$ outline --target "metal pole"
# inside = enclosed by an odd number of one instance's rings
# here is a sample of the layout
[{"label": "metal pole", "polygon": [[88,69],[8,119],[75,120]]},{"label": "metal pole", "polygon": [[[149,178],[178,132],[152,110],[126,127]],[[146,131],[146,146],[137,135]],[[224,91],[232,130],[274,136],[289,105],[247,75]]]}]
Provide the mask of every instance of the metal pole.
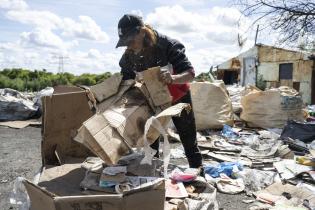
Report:
[{"label": "metal pole", "polygon": [[256,33],[255,38],[255,46],[257,44],[257,40],[259,29],[259,25],[257,25]]}]

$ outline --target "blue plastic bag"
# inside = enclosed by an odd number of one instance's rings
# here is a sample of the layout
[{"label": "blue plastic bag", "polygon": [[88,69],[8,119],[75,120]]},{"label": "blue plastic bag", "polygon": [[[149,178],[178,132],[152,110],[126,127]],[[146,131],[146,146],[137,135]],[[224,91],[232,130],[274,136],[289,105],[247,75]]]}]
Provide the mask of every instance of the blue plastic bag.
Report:
[{"label": "blue plastic bag", "polygon": [[[210,175],[210,176],[214,178],[219,177],[221,173],[223,173],[230,177],[232,177],[232,174],[235,172],[243,170],[243,165],[237,162],[223,162],[216,166],[213,166],[209,165],[204,167],[205,174],[206,173]],[[236,170],[238,171],[235,171]]]},{"label": "blue plastic bag", "polygon": [[221,130],[221,135],[225,137],[230,139],[234,139],[238,138],[238,134],[233,131],[232,129],[233,128],[228,125],[224,124],[223,127],[222,132]]}]

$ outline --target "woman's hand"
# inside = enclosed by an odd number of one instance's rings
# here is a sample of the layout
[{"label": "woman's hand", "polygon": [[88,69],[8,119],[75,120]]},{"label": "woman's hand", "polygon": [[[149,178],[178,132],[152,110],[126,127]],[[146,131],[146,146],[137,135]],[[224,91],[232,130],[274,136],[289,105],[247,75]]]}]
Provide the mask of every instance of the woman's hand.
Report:
[{"label": "woman's hand", "polygon": [[174,80],[173,75],[170,75],[172,74],[168,71],[161,71],[160,76],[160,80],[165,84],[172,84]]},{"label": "woman's hand", "polygon": [[163,70],[161,71],[160,76],[160,81],[161,81],[166,84],[184,84],[190,82],[194,79],[194,73],[192,73],[192,69],[191,71],[190,69],[180,74],[174,75],[172,75],[169,71]]}]

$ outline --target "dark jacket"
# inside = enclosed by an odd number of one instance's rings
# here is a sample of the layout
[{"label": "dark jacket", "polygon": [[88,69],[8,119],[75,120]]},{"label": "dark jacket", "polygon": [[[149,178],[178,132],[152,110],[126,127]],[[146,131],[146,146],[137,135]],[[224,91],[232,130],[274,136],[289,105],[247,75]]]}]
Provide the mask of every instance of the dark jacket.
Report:
[{"label": "dark jacket", "polygon": [[173,74],[178,74],[190,69],[193,69],[191,62],[188,59],[185,54],[185,48],[183,44],[176,40],[170,38],[155,31],[157,38],[157,42],[155,46],[148,50],[140,52],[139,54],[135,54],[127,49],[120,60],[119,64],[121,68],[121,72],[123,76],[123,80],[131,79],[135,79],[135,72],[140,72],[152,67],[160,66],[161,67],[168,65],[168,63],[172,64],[173,68]]}]

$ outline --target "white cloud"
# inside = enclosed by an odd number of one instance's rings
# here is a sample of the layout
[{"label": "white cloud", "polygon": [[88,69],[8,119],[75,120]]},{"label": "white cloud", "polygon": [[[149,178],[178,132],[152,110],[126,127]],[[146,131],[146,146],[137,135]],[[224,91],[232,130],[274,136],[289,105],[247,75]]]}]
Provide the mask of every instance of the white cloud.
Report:
[{"label": "white cloud", "polygon": [[77,39],[82,39],[106,43],[109,41],[109,37],[106,32],[102,31],[101,27],[89,16],[79,16],[79,21],[76,21],[70,18],[62,18],[55,14],[49,11],[25,10],[11,10],[6,13],[6,17],[11,20],[19,22],[25,24],[31,25],[37,28],[48,30],[52,30],[61,31],[61,35]]},{"label": "white cloud", "polygon": [[0,8],[8,10],[24,10],[28,8],[28,6],[26,2],[22,0],[0,0]]},{"label": "white cloud", "polygon": [[239,33],[243,34],[248,22],[244,22],[240,27],[238,21],[241,14],[236,8],[214,7],[205,13],[194,10],[190,11],[185,9],[181,6],[177,5],[173,6],[165,6],[156,8],[154,11],[146,16],[145,21],[151,25],[160,32],[181,41],[186,46],[186,50],[188,57],[195,67],[197,74],[206,71],[208,71],[211,65],[216,65],[233,56],[237,55],[240,51],[237,40],[238,34]]},{"label": "white cloud", "polygon": [[30,10],[20,11],[12,10],[7,12],[6,17],[11,20],[19,22],[25,24],[33,25],[33,26],[42,28],[55,29],[62,27],[63,25],[62,19],[60,17],[53,13],[48,11],[42,11]]},{"label": "white cloud", "polygon": [[241,17],[241,15],[240,11],[234,8],[222,7],[213,7],[210,12],[210,14],[212,17],[213,15],[216,20],[216,24],[222,24],[226,26],[234,27],[237,26],[239,18]]},{"label": "white cloud", "polygon": [[35,47],[28,47],[22,46],[17,43],[0,43],[0,68],[17,68],[40,69],[46,69],[49,71],[57,73],[59,65],[58,57],[61,55],[65,57],[64,64],[64,71],[72,73],[76,75],[88,72],[98,74],[108,72],[118,72],[120,69],[118,63],[122,52],[119,50],[109,53],[100,52],[99,50],[95,49],[91,49],[87,51],[76,51],[64,50],[64,51],[54,48],[49,48],[47,47],[39,49]]},{"label": "white cloud", "polygon": [[[25,6],[18,6],[12,3],[8,6],[4,6],[3,2],[9,2],[9,1],[0,0],[0,8],[7,8],[6,17],[9,19],[33,27],[29,31],[21,33],[19,41],[8,43],[0,43],[0,68],[6,63],[6,67],[18,67],[36,69],[44,68],[50,71],[57,72],[58,66],[58,59],[52,56],[64,55],[68,57],[64,64],[64,70],[75,74],[79,74],[88,72],[93,73],[116,72],[120,71],[119,60],[123,52],[123,48],[115,49],[111,49],[105,52],[108,46],[98,45],[98,42],[105,43],[109,43],[109,37],[96,22],[89,16],[78,16],[78,18],[62,17],[53,12],[42,10],[33,10]],[[143,16],[146,22],[150,24],[160,32],[179,40],[186,46],[187,55],[195,68],[197,74],[208,71],[211,65],[216,65],[240,53],[240,49],[237,44],[237,34],[245,31],[247,23],[238,26],[238,22],[239,11],[233,8],[214,7],[205,12],[206,8],[199,6],[204,4],[204,0],[193,1],[175,0],[169,0],[170,3],[187,2],[183,5],[191,4],[193,7],[185,7],[176,5],[170,6],[159,7],[144,17],[141,10],[133,10],[132,13]],[[117,41],[116,22],[112,24],[113,40]],[[245,44],[244,49],[252,46],[252,41],[250,38]],[[24,2],[21,0],[16,0],[13,2]]]},{"label": "white cloud", "polygon": [[143,17],[143,12],[140,10],[133,10],[132,9],[131,14],[139,15],[137,16]]},{"label": "white cloud", "polygon": [[21,39],[20,41],[22,45],[28,47],[28,46],[33,47],[42,47],[55,48],[64,49],[68,48],[72,46],[72,44],[64,42],[61,38],[48,29],[38,28],[31,32],[23,32],[20,37]]},{"label": "white cloud", "polygon": [[234,37],[235,42],[237,39],[237,33],[239,32],[238,21],[240,16],[240,12],[236,9],[232,8],[227,8],[215,7],[210,10],[207,14],[201,14],[197,12],[191,12],[187,10],[180,6],[177,5],[172,7],[162,7],[156,8],[154,12],[147,15],[146,21],[151,24],[156,28],[169,34],[175,34],[177,39],[178,38],[190,40],[198,40],[205,41],[205,40],[224,43],[223,41],[227,41],[225,43],[231,44],[231,37]]},{"label": "white cloud", "polygon": [[191,7],[195,6],[199,6],[206,5],[204,4],[208,1],[204,0],[155,0],[156,2],[157,3],[161,5],[179,5]]},{"label": "white cloud", "polygon": [[[88,73],[102,74],[100,73],[111,72],[113,73],[121,71],[118,62],[121,56],[121,52],[119,51],[120,50],[109,53],[103,53],[99,51],[96,49],[91,49],[87,52],[83,52],[81,51],[71,52],[69,55],[69,59],[68,64],[65,65],[65,69],[71,70],[69,72],[76,74],[80,74],[90,72]],[[71,72],[74,68],[76,72]]]},{"label": "white cloud", "polygon": [[91,40],[93,40],[101,42],[107,42],[109,41],[109,37],[106,33],[102,31],[101,27],[96,24],[96,23],[91,17],[87,16],[79,16],[79,21],[77,22],[69,18],[65,18],[63,22],[63,30],[64,30],[63,34],[69,36]]},{"label": "white cloud", "polygon": [[200,26],[198,19],[200,18],[200,16],[196,14],[186,11],[180,6],[176,5],[177,6],[169,7],[160,7],[156,8],[154,12],[147,15],[146,21],[151,24],[157,28],[160,28],[166,30],[171,30],[180,33],[186,32],[185,33],[193,32],[197,31]]}]

